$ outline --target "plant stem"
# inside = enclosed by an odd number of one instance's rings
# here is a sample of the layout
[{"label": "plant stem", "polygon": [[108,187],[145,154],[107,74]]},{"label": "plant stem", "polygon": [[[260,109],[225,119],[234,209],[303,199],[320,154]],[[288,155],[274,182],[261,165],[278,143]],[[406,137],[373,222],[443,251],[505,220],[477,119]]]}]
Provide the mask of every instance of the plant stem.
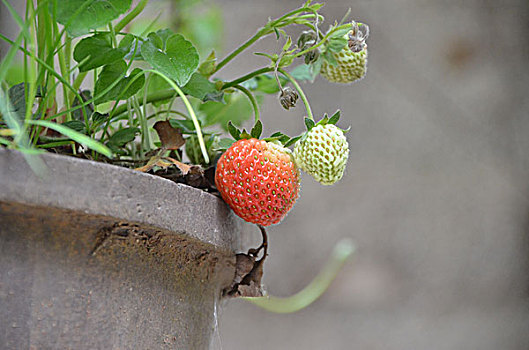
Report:
[{"label": "plant stem", "polygon": [[[168,99],[176,95],[175,91],[172,89],[166,89],[168,90],[163,90],[154,92],[147,95],[147,97],[142,101],[138,102],[142,104],[146,102],[147,103],[151,103],[160,101]],[[123,113],[127,110],[126,106],[123,104],[119,106],[114,110],[113,115],[118,115]]]},{"label": "plant stem", "polygon": [[263,36],[267,34],[264,26],[262,29],[261,29],[253,36],[240,46],[237,48],[220,62],[216,65],[215,69],[212,74],[214,74],[227,64],[230,61],[239,54],[254,43]]},{"label": "plant stem", "polygon": [[314,120],[314,119],[310,105],[308,100],[306,96],[297,81],[287,72],[280,68],[278,68],[278,71],[282,74],[286,76],[287,78],[292,84],[298,92],[305,106],[307,113],[308,118],[312,120]]},{"label": "plant stem", "polygon": [[282,23],[286,19],[299,13],[312,10],[303,6],[304,7],[299,8],[288,13],[277,19],[267,23],[265,26],[260,29],[250,38],[242,44],[220,62],[216,65],[214,72],[211,74],[214,74],[218,71],[239,54],[250,46],[262,37],[272,33],[274,28],[279,28],[289,24],[288,22]]},{"label": "plant stem", "polygon": [[149,1],[150,0],[141,0],[132,11],[129,12],[114,28],[116,32],[119,32],[136,17],[141,13]]},{"label": "plant stem", "polygon": [[240,85],[239,85],[232,86],[239,90],[247,96],[251,104],[254,111],[255,118],[255,122],[257,122],[260,118],[258,104],[255,98],[251,92],[247,89],[244,87]]},{"label": "plant stem", "polygon": [[[70,77],[66,64],[65,52],[62,49],[58,51],[58,53],[59,65],[61,73],[62,78],[68,82],[69,85],[70,83]],[[71,109],[70,108],[70,104],[69,93],[66,85],[63,84],[63,92],[64,104],[67,110]],[[71,120],[71,115],[69,111],[67,114],[66,112],[66,120]],[[68,38],[64,39],[68,41]],[[78,90],[73,89],[76,91]]]},{"label": "plant stem", "polygon": [[[151,75],[148,75],[146,79],[144,87],[143,106],[143,110],[141,122],[142,124],[142,129],[145,129],[146,133],[145,138],[145,143],[146,149],[151,149],[152,144],[151,143],[150,135],[148,131],[147,113],[146,92],[148,89],[149,84],[151,79]],[[135,100],[139,107],[138,99],[136,97]],[[143,137],[143,131],[142,133],[142,139]]]},{"label": "plant stem", "polygon": [[268,311],[276,313],[290,313],[298,311],[310,305],[322,295],[327,289],[331,283],[336,277],[338,273],[354,252],[355,248],[352,242],[348,239],[344,239],[336,244],[331,256],[324,267],[313,280],[312,282],[299,292],[289,297],[283,298],[270,296],[266,297],[244,297],[244,299]]},{"label": "plant stem", "polygon": [[270,67],[266,67],[257,70],[253,72],[247,74],[239,78],[225,84],[222,87],[223,90],[232,87],[248,80],[256,76],[273,71],[275,69]]}]

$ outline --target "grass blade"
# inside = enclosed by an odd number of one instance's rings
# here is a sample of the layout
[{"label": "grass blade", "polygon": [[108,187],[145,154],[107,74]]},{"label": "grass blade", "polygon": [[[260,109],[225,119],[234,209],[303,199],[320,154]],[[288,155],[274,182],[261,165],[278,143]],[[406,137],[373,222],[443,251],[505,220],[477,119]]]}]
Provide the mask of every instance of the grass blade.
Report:
[{"label": "grass blade", "polygon": [[32,125],[36,125],[49,128],[58,132],[68,137],[74,141],[83,145],[89,148],[110,158],[112,157],[112,153],[110,149],[106,146],[95,140],[83,134],[73,130],[65,126],[52,122],[44,120],[28,120],[25,122]]}]

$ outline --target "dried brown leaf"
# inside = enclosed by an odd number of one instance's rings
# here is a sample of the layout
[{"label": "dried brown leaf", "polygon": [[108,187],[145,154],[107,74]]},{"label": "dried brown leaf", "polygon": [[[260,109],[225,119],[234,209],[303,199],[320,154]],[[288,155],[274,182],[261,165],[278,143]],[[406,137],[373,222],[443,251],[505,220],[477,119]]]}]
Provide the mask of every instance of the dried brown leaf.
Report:
[{"label": "dried brown leaf", "polygon": [[160,139],[163,148],[170,150],[176,150],[180,148],[185,144],[185,140],[182,135],[181,129],[172,127],[169,121],[158,121],[153,126],[157,133]]},{"label": "dried brown leaf", "polygon": [[162,157],[158,155],[150,158],[147,164],[141,167],[133,169],[142,172],[147,172],[151,170],[155,166],[165,169],[171,166],[171,165],[175,165],[181,171],[183,175],[186,175],[192,167],[192,166],[185,164],[170,157]]}]

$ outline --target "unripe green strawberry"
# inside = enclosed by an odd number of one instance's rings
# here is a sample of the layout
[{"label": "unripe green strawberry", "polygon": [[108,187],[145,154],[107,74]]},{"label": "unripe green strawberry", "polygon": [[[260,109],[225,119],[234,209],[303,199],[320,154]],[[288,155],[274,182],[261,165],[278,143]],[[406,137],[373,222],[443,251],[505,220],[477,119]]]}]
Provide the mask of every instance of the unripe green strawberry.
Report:
[{"label": "unripe green strawberry", "polygon": [[299,172],[291,157],[291,151],[277,144],[252,138],[237,141],[221,156],[217,164],[215,176],[215,183],[222,197],[237,215],[249,222],[266,226],[277,223],[282,220],[293,206],[299,194]]},{"label": "unripe green strawberry", "polygon": [[324,185],[331,185],[341,179],[345,170],[349,152],[348,143],[342,130],[332,124],[326,124],[324,125],[317,125],[308,131],[306,137],[296,142],[294,150],[294,158],[297,165],[302,169]]},{"label": "unripe green strawberry", "polygon": [[360,25],[354,21],[351,24],[351,30],[342,37],[347,41],[347,45],[339,52],[329,52],[336,62],[336,66],[325,60],[323,61],[320,72],[328,81],[339,83],[351,83],[361,79],[365,76],[367,68],[367,46],[365,42],[369,34],[369,27],[364,24]]},{"label": "unripe green strawberry", "polygon": [[365,76],[367,68],[367,47],[361,51],[356,53],[351,51],[347,46],[338,53],[331,53],[337,63],[336,67],[324,60],[320,71],[321,75],[331,82],[340,83],[351,83],[361,79]]}]

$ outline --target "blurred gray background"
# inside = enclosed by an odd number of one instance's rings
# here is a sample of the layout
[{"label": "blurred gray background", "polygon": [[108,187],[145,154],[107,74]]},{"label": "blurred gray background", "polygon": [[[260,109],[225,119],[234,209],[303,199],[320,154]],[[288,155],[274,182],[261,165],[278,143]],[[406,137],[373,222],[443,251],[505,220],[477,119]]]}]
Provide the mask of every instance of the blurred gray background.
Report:
[{"label": "blurred gray background", "polygon": [[[340,20],[350,6],[353,18],[370,25],[368,74],[364,80],[349,86],[331,84],[319,77],[314,84],[303,84],[316,116],[342,109],[341,127],[353,127],[347,135],[351,150],[347,171],[342,181],[331,187],[323,187],[305,175],[300,199],[283,223],[270,229],[270,255],[266,265],[264,280],[270,295],[289,296],[307,285],[323,265],[336,242],[343,237],[353,237],[359,251],[324,296],[304,311],[288,315],[271,314],[241,300],[230,301],[223,306],[220,321],[220,343],[223,349],[332,349],[529,350],[529,40],[529,4],[526,0],[466,1],[407,0],[335,1],[326,2],[324,30],[335,20]],[[225,55],[268,20],[300,5],[301,1],[262,1],[218,0],[225,18]],[[261,111],[267,133],[282,129],[293,135],[302,131],[303,105],[286,113],[272,97],[267,100]],[[250,52],[218,74],[232,78],[267,63]],[[260,42],[252,51],[279,49],[274,37]]]},{"label": "blurred gray background", "polygon": [[[264,279],[269,294],[286,297],[302,289],[322,267],[335,244],[343,237],[354,238],[358,252],[323,297],[306,309],[291,315],[270,314],[240,299],[223,303],[213,349],[265,349],[460,350],[529,350],[529,2],[525,0],[445,0],[389,0],[355,1],[328,1],[322,12],[326,17],[323,29],[351,8],[353,18],[370,25],[368,76],[362,81],[349,86],[331,84],[319,77],[314,84],[303,84],[316,116],[342,109],[341,127],[352,127],[347,135],[351,149],[347,171],[341,183],[326,188],[304,175],[300,199],[283,223],[269,229],[270,249]],[[260,25],[302,4],[302,0],[215,0],[223,12],[224,36],[218,57],[223,57],[257,30]],[[304,111],[301,102],[293,111],[283,111],[275,99],[269,96],[262,107],[266,135],[280,129],[291,135],[302,131]],[[269,62],[252,54],[256,51],[277,52],[282,44],[268,37],[219,72],[219,76],[230,80]],[[2,32],[11,37],[14,24],[3,11],[0,21]],[[248,226],[248,245],[258,243],[259,232]],[[153,14],[166,4],[152,1]],[[296,29],[288,32],[296,37]]]}]

